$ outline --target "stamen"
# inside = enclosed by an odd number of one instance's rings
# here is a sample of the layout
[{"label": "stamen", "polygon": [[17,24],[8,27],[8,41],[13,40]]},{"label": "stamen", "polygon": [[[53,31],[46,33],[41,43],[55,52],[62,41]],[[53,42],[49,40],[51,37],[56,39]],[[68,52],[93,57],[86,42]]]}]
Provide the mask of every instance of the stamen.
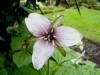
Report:
[{"label": "stamen", "polygon": [[48,44],[48,41],[46,41],[46,44]]},{"label": "stamen", "polygon": [[44,38],[44,40],[47,40],[47,38]]},{"label": "stamen", "polygon": [[48,39],[49,42],[52,42],[50,41],[52,40]]},{"label": "stamen", "polygon": [[54,45],[54,40],[52,40],[52,44]]},{"label": "stamen", "polygon": [[48,34],[47,30],[45,33]]},{"label": "stamen", "polygon": [[39,38],[41,39],[46,38],[44,37],[46,36],[42,36],[42,37]]},{"label": "stamen", "polygon": [[51,33],[53,33],[54,29],[53,31],[53,27],[51,30]]},{"label": "stamen", "polygon": [[53,35],[54,38],[57,36]]},{"label": "stamen", "polygon": [[53,32],[54,30],[52,27],[51,32],[44,32],[46,33],[44,37],[43,35],[43,38],[45,41],[52,42],[52,40],[54,40],[56,36],[55,36]]}]

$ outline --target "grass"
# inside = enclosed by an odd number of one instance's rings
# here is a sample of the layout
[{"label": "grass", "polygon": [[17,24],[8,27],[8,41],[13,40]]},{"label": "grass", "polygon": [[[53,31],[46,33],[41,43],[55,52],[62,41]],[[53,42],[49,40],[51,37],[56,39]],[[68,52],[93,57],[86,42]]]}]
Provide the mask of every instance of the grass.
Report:
[{"label": "grass", "polygon": [[79,14],[77,10],[75,9],[71,9],[61,12],[49,14],[47,14],[47,16],[50,20],[54,20],[56,17],[60,15],[64,15],[64,17],[62,21],[63,23],[64,21],[64,25],[69,26],[70,26],[76,29],[80,32],[81,32],[82,35],[87,38],[95,41],[100,42],[100,11],[88,9],[81,9],[81,17]]}]

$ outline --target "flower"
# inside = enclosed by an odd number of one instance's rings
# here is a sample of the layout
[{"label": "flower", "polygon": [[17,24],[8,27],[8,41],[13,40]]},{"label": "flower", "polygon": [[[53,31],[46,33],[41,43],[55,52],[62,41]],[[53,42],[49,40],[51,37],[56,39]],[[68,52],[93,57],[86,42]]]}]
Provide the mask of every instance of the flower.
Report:
[{"label": "flower", "polygon": [[[78,57],[71,60],[72,63],[75,64],[80,64],[78,63],[82,62],[82,58],[85,54],[85,49],[81,54],[79,53],[75,53],[79,56]],[[81,44],[83,44],[82,41]],[[83,50],[83,47],[82,48]]]},{"label": "flower", "polygon": [[78,64],[83,60],[81,59],[73,59],[70,61],[74,64]]},{"label": "flower", "polygon": [[81,34],[76,30],[70,27],[66,26],[60,26],[55,28],[53,27],[48,19],[42,15],[35,13],[30,13],[28,17],[26,19],[25,17],[25,22],[28,29],[34,36],[39,37],[39,38],[34,45],[33,48],[32,61],[34,68],[38,70],[43,67],[44,63],[50,58],[48,57],[51,57],[54,51],[54,47],[55,43],[60,46],[65,47],[66,47],[70,46],[75,45],[81,42],[82,38]]}]

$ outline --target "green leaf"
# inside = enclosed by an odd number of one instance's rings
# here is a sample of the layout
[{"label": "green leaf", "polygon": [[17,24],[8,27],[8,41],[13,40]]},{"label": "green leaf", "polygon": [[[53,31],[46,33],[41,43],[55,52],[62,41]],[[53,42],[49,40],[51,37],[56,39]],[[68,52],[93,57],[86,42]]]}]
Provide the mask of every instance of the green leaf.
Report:
[{"label": "green leaf", "polygon": [[95,75],[94,72],[95,69],[89,67],[85,68],[83,67],[85,66],[77,65],[73,65],[69,63],[67,63],[64,65],[59,66],[59,68],[55,71],[54,75]]},{"label": "green leaf", "polygon": [[27,38],[31,35],[28,31],[25,25],[23,24],[24,25],[19,25],[19,26],[16,30],[19,32],[17,33],[12,34],[11,39],[11,49],[14,51],[19,50],[24,43]]},{"label": "green leaf", "polygon": [[12,36],[11,39],[11,48],[13,51],[18,50],[19,50],[24,43],[24,40],[20,37]]},{"label": "green leaf", "polygon": [[[67,53],[66,57],[64,57],[61,55],[60,54],[57,49],[56,51],[55,49],[54,55],[53,53],[53,57],[57,62],[56,66],[57,65],[56,67],[58,67],[52,71],[52,75],[96,75],[94,73],[96,72],[93,70],[97,70],[94,68],[95,64],[90,61],[86,62],[88,61],[84,61],[85,65],[82,65],[72,64],[71,60],[75,58],[81,57],[80,56],[80,54],[70,49],[65,49],[66,53]],[[97,72],[96,74],[98,74]]]},{"label": "green leaf", "polygon": [[88,67],[94,68],[96,65],[96,64],[88,60],[87,61],[83,61],[80,63],[84,64]]},{"label": "green leaf", "polygon": [[13,56],[13,60],[15,64],[19,67],[21,67],[25,65],[29,65],[31,62],[32,58],[30,54],[28,52],[24,51],[19,51],[21,52],[16,52]]},{"label": "green leaf", "polygon": [[100,73],[100,68],[99,68],[95,70],[94,75],[99,75]]},{"label": "green leaf", "polygon": [[23,67],[18,69],[11,73],[10,75],[40,75],[39,72],[34,69],[33,66],[25,66]]},{"label": "green leaf", "polygon": [[68,48],[66,48],[64,49],[66,53],[67,53],[65,57],[62,56],[58,50],[59,49],[55,49],[55,50],[52,57],[57,61],[57,63],[61,64],[62,63],[70,61],[73,59],[78,58],[76,57],[80,57],[79,53],[75,52],[75,51]]}]

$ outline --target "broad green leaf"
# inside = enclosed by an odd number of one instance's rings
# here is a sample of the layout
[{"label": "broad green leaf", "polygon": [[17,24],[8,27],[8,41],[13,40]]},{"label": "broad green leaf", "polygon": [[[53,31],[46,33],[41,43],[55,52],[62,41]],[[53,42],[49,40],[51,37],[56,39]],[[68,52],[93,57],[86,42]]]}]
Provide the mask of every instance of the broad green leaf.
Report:
[{"label": "broad green leaf", "polygon": [[[18,25],[20,26],[16,29],[17,31],[17,33],[12,34],[11,39],[11,48],[13,51],[18,50],[19,50],[24,43],[27,38],[31,35],[28,31],[25,25]],[[14,35],[15,34],[17,35]]]},{"label": "broad green leaf", "polygon": [[94,72],[95,70],[94,75],[100,75],[100,68],[98,68],[94,70]]},{"label": "broad green leaf", "polygon": [[90,68],[94,68],[96,65],[96,64],[88,60],[86,61],[82,61],[81,63],[86,65],[87,66],[92,67]]},{"label": "broad green leaf", "polygon": [[13,51],[18,50],[19,50],[24,43],[24,40],[20,37],[12,36],[11,39],[11,48]]},{"label": "broad green leaf", "polygon": [[10,75],[40,75],[38,71],[33,68],[33,66],[25,66],[23,67],[18,69],[12,72]]},{"label": "broad green leaf", "polygon": [[66,58],[65,56],[64,58],[56,48],[55,50],[52,57],[58,62],[56,63],[62,63],[66,61],[72,61],[70,60],[78,57],[81,56],[76,52],[68,48],[65,49],[66,54]]},{"label": "broad green leaf", "polygon": [[32,58],[30,54],[28,52],[24,51],[19,51],[21,52],[16,52],[13,56],[13,60],[15,64],[19,67],[21,67],[25,65],[29,65],[31,62]]},{"label": "broad green leaf", "polygon": [[[96,75],[94,74],[94,69],[83,68],[83,66],[80,66],[80,65],[76,65],[76,67],[74,65],[71,65],[71,64],[66,64],[66,66],[65,65],[63,66],[63,65],[59,67],[53,75]],[[72,66],[73,66],[73,67]],[[73,67],[74,67],[74,68]]]},{"label": "broad green leaf", "polygon": [[70,49],[65,49],[67,54],[66,53],[66,57],[64,57],[61,55],[60,54],[57,49],[56,51],[55,49],[54,55],[53,53],[53,58],[56,59],[57,63],[56,65],[58,66],[56,66],[57,68],[52,71],[52,75],[96,75],[94,73],[95,67],[94,69],[95,64],[89,61],[87,62],[88,61],[84,61],[85,65],[81,65],[73,64],[71,61],[72,59],[80,57],[80,54]]}]

